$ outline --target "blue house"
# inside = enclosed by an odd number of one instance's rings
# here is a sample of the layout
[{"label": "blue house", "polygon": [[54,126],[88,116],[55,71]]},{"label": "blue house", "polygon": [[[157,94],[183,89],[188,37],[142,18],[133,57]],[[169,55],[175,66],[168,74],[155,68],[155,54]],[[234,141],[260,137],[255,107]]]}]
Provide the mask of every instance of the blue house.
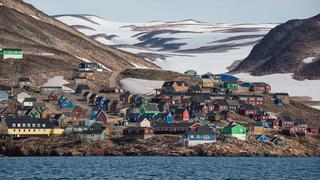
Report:
[{"label": "blue house", "polygon": [[269,122],[262,122],[258,121],[257,123],[256,121],[256,126],[259,126],[267,128],[269,127]]},{"label": "blue house", "polygon": [[0,94],[0,101],[8,100],[9,98],[9,94],[6,92],[1,91]]},{"label": "blue house", "polygon": [[163,122],[171,124],[169,123],[173,123],[174,119],[174,116],[170,113],[158,113],[160,114],[156,114],[152,116],[151,120],[155,122]]},{"label": "blue house", "polygon": [[262,142],[269,142],[269,138],[265,135],[260,135],[257,139],[257,141]]},{"label": "blue house", "polygon": [[230,75],[225,74],[221,74],[220,77],[220,82],[226,82],[230,80],[234,80],[239,79],[237,77]]},{"label": "blue house", "polygon": [[76,87],[75,92],[75,93],[80,94],[86,91],[90,91],[90,87],[88,85],[84,84],[80,84]]},{"label": "blue house", "polygon": [[216,137],[216,133],[210,130],[208,126],[202,126],[198,128],[197,131],[190,131],[186,132],[183,136],[184,145],[189,146],[196,146],[200,144],[213,143],[214,143],[217,141]]},{"label": "blue house", "polygon": [[98,106],[103,107],[107,107],[109,102],[111,101],[106,97],[98,97],[96,100],[95,105]]},{"label": "blue house", "polygon": [[58,100],[58,105],[59,105],[68,98],[65,96],[61,96]]},{"label": "blue house", "polygon": [[58,105],[61,107],[59,108],[64,109],[74,109],[75,105],[74,104],[71,100],[67,99],[66,99]]},{"label": "blue house", "polygon": [[102,108],[98,106],[94,106],[92,109],[91,114],[92,117],[96,117],[101,109]]}]

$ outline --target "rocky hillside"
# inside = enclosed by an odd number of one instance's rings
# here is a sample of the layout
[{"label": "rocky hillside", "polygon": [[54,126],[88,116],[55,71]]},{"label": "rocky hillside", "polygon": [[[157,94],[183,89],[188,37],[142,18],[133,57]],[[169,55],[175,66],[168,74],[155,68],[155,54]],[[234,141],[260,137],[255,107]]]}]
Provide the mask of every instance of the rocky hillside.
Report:
[{"label": "rocky hillside", "polygon": [[14,63],[0,62],[0,70],[1,78],[15,78],[21,74],[26,74],[32,76],[38,76],[50,74],[50,72],[61,73],[67,72],[75,67],[83,58],[94,62],[99,62],[105,66],[106,71],[117,71],[122,70],[139,65],[152,68],[158,67],[147,61],[132,54],[118,50],[95,41],[89,38],[71,27],[70,27],[38,10],[31,5],[25,3],[21,0],[0,0],[0,48],[21,48],[25,53],[25,59]]},{"label": "rocky hillside", "polygon": [[294,73],[296,79],[320,79],[320,70],[319,72],[320,64],[320,15],[308,19],[296,20],[291,20],[272,29],[253,49],[247,58],[246,58],[232,71],[237,72],[250,72],[254,75],[262,75],[278,73]]}]

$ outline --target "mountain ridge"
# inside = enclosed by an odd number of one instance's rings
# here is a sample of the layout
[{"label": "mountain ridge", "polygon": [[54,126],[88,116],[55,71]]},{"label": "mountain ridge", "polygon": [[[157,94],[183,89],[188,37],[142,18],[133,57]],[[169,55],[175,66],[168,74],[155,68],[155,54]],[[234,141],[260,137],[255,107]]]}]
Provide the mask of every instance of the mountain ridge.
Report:
[{"label": "mountain ridge", "polygon": [[[279,73],[293,73],[296,79],[320,79],[320,73],[318,70],[320,67],[320,14],[307,19],[300,19],[290,20],[282,24],[277,26],[268,33],[259,43],[255,45],[250,53],[232,72],[249,72],[255,75],[265,75]],[[305,59],[313,57],[315,60],[311,62],[304,61]]]},{"label": "mountain ridge", "polygon": [[[16,78],[20,74],[17,72],[11,72],[7,69],[18,69],[25,66],[23,75],[33,76],[39,78],[39,74],[46,78],[48,71],[62,71],[66,74],[70,74],[68,71],[73,68],[76,68],[78,63],[82,61],[81,58],[91,60],[89,61],[100,63],[106,67],[106,71],[121,71],[125,69],[135,67],[132,63],[144,66],[150,68],[158,69],[158,67],[152,63],[127,52],[122,51],[93,40],[75,29],[49,16],[30,5],[20,0],[0,0],[0,19],[2,23],[0,25],[0,47],[7,48],[19,48],[23,49],[26,59],[12,63],[1,62],[0,70],[2,78]],[[39,65],[41,64],[47,64],[47,66]],[[53,73],[48,76],[55,75]]]}]

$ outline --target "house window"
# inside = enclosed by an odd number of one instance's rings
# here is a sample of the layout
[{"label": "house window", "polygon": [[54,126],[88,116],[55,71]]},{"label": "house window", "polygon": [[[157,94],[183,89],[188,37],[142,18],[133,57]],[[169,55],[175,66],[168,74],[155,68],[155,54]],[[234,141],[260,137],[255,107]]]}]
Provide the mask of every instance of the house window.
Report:
[{"label": "house window", "polygon": [[209,136],[208,135],[204,135],[203,138],[204,139],[209,139]]},{"label": "house window", "polygon": [[17,127],[21,127],[21,124],[19,123],[18,122]]},{"label": "house window", "polygon": [[46,124],[42,124],[42,127],[45,128],[46,126]]},{"label": "house window", "polygon": [[42,126],[39,124],[37,124],[37,127],[40,128]]},{"label": "house window", "polygon": [[27,127],[31,127],[31,124],[29,123],[28,122]]},{"label": "house window", "polygon": [[33,128],[36,127],[36,124],[33,123],[32,126]]},{"label": "house window", "polygon": [[196,135],[196,138],[200,138],[200,135]]},{"label": "house window", "polygon": [[22,127],[26,127],[26,124],[24,123],[23,122]]},{"label": "house window", "polygon": [[16,126],[15,122],[14,124],[13,122],[12,127],[15,128]]},{"label": "house window", "polygon": [[193,139],[194,137],[194,135],[191,135],[190,138]]}]

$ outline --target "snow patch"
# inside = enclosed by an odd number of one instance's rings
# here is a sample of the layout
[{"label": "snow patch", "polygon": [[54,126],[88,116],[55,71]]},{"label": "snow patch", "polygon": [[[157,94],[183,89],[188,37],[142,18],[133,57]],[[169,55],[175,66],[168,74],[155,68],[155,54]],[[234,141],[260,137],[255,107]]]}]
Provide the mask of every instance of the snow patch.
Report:
[{"label": "snow patch", "polygon": [[291,73],[287,74],[277,74],[262,76],[253,76],[247,73],[242,73],[238,74],[234,75],[239,78],[244,79],[250,82],[265,82],[271,85],[272,88],[272,92],[285,92],[289,93],[290,96],[307,96],[305,95],[312,97],[312,100],[319,101],[320,99],[320,80],[309,80],[299,81],[292,78],[292,74]]},{"label": "snow patch", "polygon": [[310,106],[313,108],[320,110],[320,106]]},{"label": "snow patch", "polygon": [[155,89],[157,89],[161,88],[164,82],[164,81],[147,80],[141,79],[130,78],[126,78],[121,80],[120,81],[120,85],[124,90],[128,91],[133,94],[146,95],[152,95],[156,93]]},{"label": "snow patch", "polygon": [[309,64],[307,63],[311,63],[317,58],[315,57],[307,57],[309,58],[305,58],[303,61],[303,62]]},{"label": "snow patch", "polygon": [[33,17],[35,19],[40,20],[40,18],[36,16],[32,15],[30,16]]},{"label": "snow patch", "polygon": [[72,93],[76,92],[72,89],[68,87],[64,86],[65,85],[70,83],[63,78],[65,77],[60,76],[56,76],[50,79],[48,79],[48,81],[40,87],[51,87],[49,86],[56,87],[62,87],[62,91],[66,93]]},{"label": "snow patch", "polygon": [[129,63],[132,64],[135,68],[140,69],[150,69],[148,67],[141,65],[131,62]]}]

